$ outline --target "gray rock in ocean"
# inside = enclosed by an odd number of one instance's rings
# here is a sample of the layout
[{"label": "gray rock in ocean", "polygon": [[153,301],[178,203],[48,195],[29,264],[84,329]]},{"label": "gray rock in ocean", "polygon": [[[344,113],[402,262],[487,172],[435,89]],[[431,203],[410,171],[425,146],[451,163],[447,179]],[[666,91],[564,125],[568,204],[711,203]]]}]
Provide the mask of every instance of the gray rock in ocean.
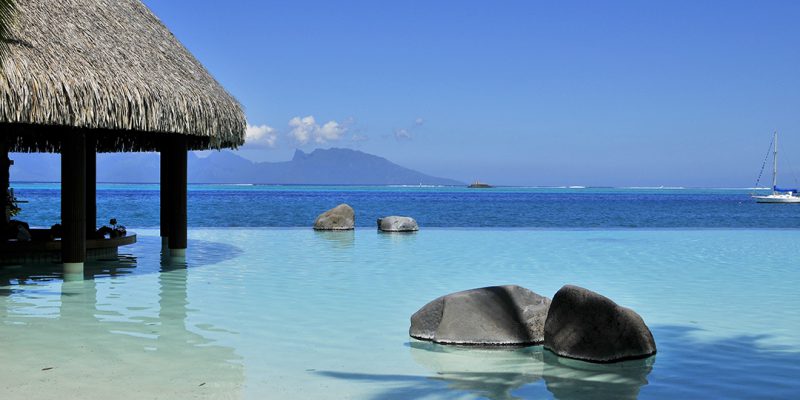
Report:
[{"label": "gray rock in ocean", "polygon": [[412,315],[409,335],[415,338],[445,344],[476,345],[484,346],[540,344],[544,339],[544,325],[551,300],[522,287],[514,285],[505,285],[468,290],[450,294],[433,300]]},{"label": "gray rock in ocean", "polygon": [[334,208],[325,212],[317,217],[314,224],[314,230],[350,230],[354,229],[355,219],[355,214],[353,208],[346,204],[340,204]]},{"label": "gray rock in ocean", "polygon": [[557,355],[586,361],[606,363],[647,357],[656,353],[656,347],[652,334],[640,316],[632,310],[618,305],[610,299],[589,290],[571,285],[566,285],[555,294],[546,320],[544,332],[544,347]]},{"label": "gray rock in ocean", "polygon": [[379,218],[377,221],[378,229],[385,232],[407,232],[418,231],[419,229],[417,222],[412,217],[396,216],[388,216],[383,218]]}]

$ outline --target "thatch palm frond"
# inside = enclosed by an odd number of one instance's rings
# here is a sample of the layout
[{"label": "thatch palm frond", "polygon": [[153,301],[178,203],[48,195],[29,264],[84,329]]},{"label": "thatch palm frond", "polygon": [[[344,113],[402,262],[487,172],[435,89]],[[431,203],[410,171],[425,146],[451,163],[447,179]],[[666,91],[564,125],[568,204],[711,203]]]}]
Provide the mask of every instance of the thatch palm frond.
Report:
[{"label": "thatch palm frond", "polygon": [[14,17],[13,25],[3,25],[7,31],[6,48],[0,67],[0,132],[12,141],[14,151],[60,151],[60,139],[79,130],[91,130],[97,134],[97,151],[157,151],[163,138],[181,135],[186,138],[190,149],[202,149],[236,147],[244,142],[246,123],[242,107],[189,52],[152,12],[139,0],[0,0],[0,4],[11,12],[2,15]]},{"label": "thatch palm frond", "polygon": [[8,37],[10,26],[12,22],[16,5],[15,0],[0,0],[0,54],[4,51]]}]

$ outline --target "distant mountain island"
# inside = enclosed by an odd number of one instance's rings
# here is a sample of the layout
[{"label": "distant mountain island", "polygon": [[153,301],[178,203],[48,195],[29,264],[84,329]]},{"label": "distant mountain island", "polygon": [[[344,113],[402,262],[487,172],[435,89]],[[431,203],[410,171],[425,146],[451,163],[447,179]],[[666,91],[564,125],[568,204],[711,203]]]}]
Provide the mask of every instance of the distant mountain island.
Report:
[{"label": "distant mountain island", "polygon": [[[306,153],[298,149],[290,161],[280,162],[252,162],[230,151],[213,152],[207,157],[199,157],[193,153],[188,154],[188,179],[190,183],[238,183],[271,184],[416,185],[461,185],[465,183],[450,179],[431,176],[393,163],[384,158],[355,150],[339,148],[319,149]],[[126,153],[122,155],[98,154],[97,177],[98,182],[128,183],[153,183],[159,180],[159,155],[155,153]],[[31,153],[10,155],[16,161],[12,169],[12,181],[45,182],[56,182],[60,180],[60,158],[53,154]]]}]

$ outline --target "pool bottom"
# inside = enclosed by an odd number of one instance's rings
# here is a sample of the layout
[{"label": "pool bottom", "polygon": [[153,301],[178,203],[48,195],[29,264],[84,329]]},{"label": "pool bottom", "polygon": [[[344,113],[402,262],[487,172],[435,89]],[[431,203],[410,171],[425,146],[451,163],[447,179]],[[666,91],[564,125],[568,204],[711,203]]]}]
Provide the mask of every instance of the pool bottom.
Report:
[{"label": "pool bottom", "polygon": [[[0,364],[0,387],[7,398],[432,398],[790,398],[800,392],[800,351],[798,295],[792,288],[800,274],[784,261],[794,253],[798,231],[550,231],[434,230],[412,235],[382,235],[369,231],[328,234],[305,230],[211,229],[190,231],[190,251],[185,266],[161,262],[158,231],[141,231],[139,242],[117,261],[91,263],[84,281],[62,282],[57,266],[3,270],[0,291],[0,352],[6,361]],[[595,290],[640,313],[652,330],[660,352],[645,362],[599,366],[556,357],[538,346],[514,350],[467,349],[417,341],[408,337],[408,317],[429,300],[452,291],[513,282],[550,297],[562,284],[573,283]]]}]

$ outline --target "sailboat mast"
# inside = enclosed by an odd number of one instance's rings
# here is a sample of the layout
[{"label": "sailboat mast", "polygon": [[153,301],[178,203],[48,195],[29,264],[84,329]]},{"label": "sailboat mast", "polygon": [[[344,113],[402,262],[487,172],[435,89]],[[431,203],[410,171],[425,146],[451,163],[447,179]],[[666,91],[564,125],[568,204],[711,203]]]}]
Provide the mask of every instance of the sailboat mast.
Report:
[{"label": "sailboat mast", "polygon": [[778,139],[777,130],[774,133],[774,142],[773,165],[773,178],[772,183],[773,195],[776,191],[777,183],[777,167],[778,161],[777,157],[778,151]]}]

